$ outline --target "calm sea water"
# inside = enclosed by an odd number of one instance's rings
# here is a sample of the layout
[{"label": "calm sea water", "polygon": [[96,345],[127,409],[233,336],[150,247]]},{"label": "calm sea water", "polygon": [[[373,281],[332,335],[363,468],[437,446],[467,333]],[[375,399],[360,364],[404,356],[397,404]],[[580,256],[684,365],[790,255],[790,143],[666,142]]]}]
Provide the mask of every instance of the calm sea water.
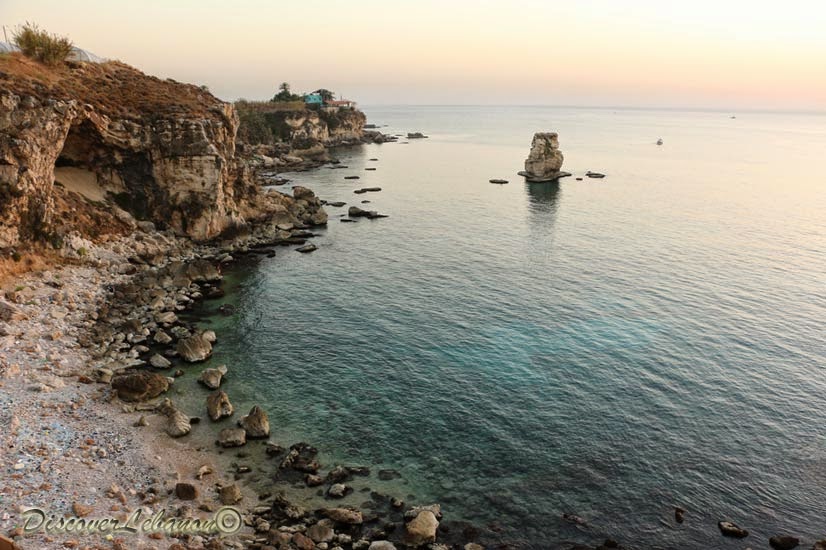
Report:
[{"label": "calm sea water", "polygon": [[[529,548],[550,548],[563,541],[597,542],[609,536],[636,548],[743,548],[744,543],[721,538],[716,522],[727,518],[751,530],[749,545],[767,546],[767,536],[788,532],[809,541],[826,537],[826,189],[819,168],[826,149],[826,116],[695,112],[521,107],[367,107],[368,118],[388,133],[422,131],[431,138],[336,152],[348,169],[293,174],[294,183],[310,186],[324,199],[368,204],[390,218],[346,224],[337,220],[347,210],[329,207],[330,225],[315,242],[321,248],[308,256],[286,249],[234,278],[237,316],[216,321],[222,341],[212,362],[230,365],[229,392],[245,403],[262,403],[270,412],[275,439],[286,444],[303,439],[318,444],[330,466],[338,461],[397,469],[404,475],[386,490],[441,503],[448,517],[502,526],[502,538]],[[526,184],[517,176],[535,131],[558,131],[567,170],[581,176],[587,169],[607,173],[605,180],[564,179],[560,184]],[[566,511],[587,518],[588,527],[572,526],[559,518]],[[685,524],[673,522],[674,505],[687,509]],[[381,193],[352,194],[362,186],[381,186]],[[489,185],[489,178],[509,178],[509,185]]]}]

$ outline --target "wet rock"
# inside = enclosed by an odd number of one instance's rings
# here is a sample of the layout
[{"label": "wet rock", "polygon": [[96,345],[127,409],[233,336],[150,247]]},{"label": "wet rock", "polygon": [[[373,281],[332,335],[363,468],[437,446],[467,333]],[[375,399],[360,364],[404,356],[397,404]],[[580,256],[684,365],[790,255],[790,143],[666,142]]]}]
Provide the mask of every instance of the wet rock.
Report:
[{"label": "wet rock", "polygon": [[395,546],[392,542],[385,540],[379,541],[374,541],[369,544],[368,550],[396,550]]},{"label": "wet rock", "polygon": [[439,522],[433,512],[429,510],[422,510],[411,520],[405,525],[405,541],[408,545],[415,546],[419,546],[430,543],[435,542],[437,530],[439,526]]},{"label": "wet rock", "polygon": [[718,527],[723,535],[729,537],[736,538],[740,539],[748,536],[748,531],[742,528],[731,522],[727,521],[718,521]]},{"label": "wet rock", "polygon": [[378,471],[378,477],[380,480],[387,481],[403,477],[398,471],[391,469],[383,469]]},{"label": "wet rock", "polygon": [[219,500],[224,505],[233,505],[239,502],[243,499],[243,495],[239,487],[235,484],[230,484],[220,488],[219,493]]},{"label": "wet rock", "polygon": [[413,132],[411,133],[407,133],[407,138],[410,139],[424,139],[429,137],[420,132]]},{"label": "wet rock", "polygon": [[578,525],[587,525],[587,521],[582,517],[575,514],[567,513],[563,513],[562,518],[570,523]]},{"label": "wet rock", "polygon": [[204,370],[199,377],[198,382],[210,389],[214,390],[219,388],[223,378],[227,372],[227,368],[225,365],[221,365],[215,368],[209,368]]},{"label": "wet rock", "polygon": [[331,206],[336,207],[342,207],[346,205],[346,202],[340,201],[335,201],[337,202],[333,202],[327,203]]},{"label": "wet rock", "polygon": [[383,189],[380,187],[369,187],[367,188],[363,188],[356,190],[354,190],[354,193],[359,194],[363,194],[369,192],[379,192]]},{"label": "wet rock", "polygon": [[491,179],[490,178],[489,183],[496,184],[505,184],[509,183],[508,180],[502,179]]},{"label": "wet rock", "polygon": [[168,344],[172,342],[172,338],[167,333],[162,330],[158,330],[155,334],[153,338],[155,342],[164,345]]},{"label": "wet rock", "polygon": [[311,446],[306,443],[301,442],[291,446],[289,451],[281,463],[280,468],[284,469],[288,468],[306,473],[316,474],[321,466],[315,458],[318,452],[316,448]]},{"label": "wet rock", "polygon": [[349,492],[353,492],[351,488],[345,485],[340,483],[335,484],[331,485],[327,493],[330,498],[342,498],[346,496]]},{"label": "wet rock", "polygon": [[382,215],[375,211],[367,211],[355,206],[351,206],[348,210],[348,216],[355,218],[360,217],[365,217],[369,219],[383,218],[388,216]]},{"label": "wet rock", "polygon": [[218,435],[218,444],[221,446],[226,448],[243,446],[246,442],[246,435],[244,430],[240,428],[227,428],[220,431]]},{"label": "wet rock", "polygon": [[212,343],[202,334],[195,334],[178,342],[176,349],[181,358],[188,362],[198,362],[203,361],[210,357],[212,353]]},{"label": "wet rock", "polygon": [[270,429],[267,413],[258,406],[253,406],[249,413],[240,419],[239,424],[246,432],[247,437],[252,439],[269,437]]},{"label": "wet rock", "polygon": [[300,550],[313,550],[315,547],[315,543],[309,537],[299,532],[295,532],[292,537],[292,542],[294,546]]},{"label": "wet rock", "polygon": [[155,353],[149,360],[150,365],[156,368],[161,369],[165,369],[171,367],[171,362],[167,359],[159,354]]},{"label": "wet rock", "polygon": [[771,547],[775,550],[791,550],[795,548],[800,544],[800,540],[798,538],[790,536],[775,536],[770,538],[769,542]]},{"label": "wet rock", "polygon": [[119,376],[112,380],[112,387],[116,390],[118,397],[124,401],[135,402],[145,401],[153,398],[168,390],[169,386],[169,382],[166,377],[156,373],[145,371],[141,371],[135,373]]},{"label": "wet rock", "polygon": [[208,415],[214,422],[222,418],[231,416],[233,413],[233,407],[226,392],[222,391],[218,391],[207,396],[206,404]]},{"label": "wet rock", "polygon": [[344,179],[349,180],[356,180],[360,179],[360,176],[356,176],[353,175],[349,176],[345,176]]},{"label": "wet rock", "polygon": [[305,482],[308,487],[316,487],[324,484],[324,478],[318,475],[310,474],[305,475]]},{"label": "wet rock", "polygon": [[348,508],[331,508],[329,509],[322,509],[322,514],[336,523],[355,525],[363,524],[363,515],[361,511]]},{"label": "wet rock", "polygon": [[184,482],[178,482],[175,487],[175,493],[176,497],[182,500],[194,500],[198,498],[199,494],[198,490],[193,484]]},{"label": "wet rock", "polygon": [[605,174],[595,172],[588,171],[585,175],[590,178],[599,179],[605,178]]},{"label": "wet rock", "polygon": [[314,251],[318,249],[318,247],[311,243],[300,247],[296,249],[297,252],[304,253],[309,253]]},{"label": "wet rock", "polygon": [[332,521],[328,519],[323,519],[311,526],[307,529],[306,534],[312,541],[316,543],[329,542],[333,540],[335,534]]}]

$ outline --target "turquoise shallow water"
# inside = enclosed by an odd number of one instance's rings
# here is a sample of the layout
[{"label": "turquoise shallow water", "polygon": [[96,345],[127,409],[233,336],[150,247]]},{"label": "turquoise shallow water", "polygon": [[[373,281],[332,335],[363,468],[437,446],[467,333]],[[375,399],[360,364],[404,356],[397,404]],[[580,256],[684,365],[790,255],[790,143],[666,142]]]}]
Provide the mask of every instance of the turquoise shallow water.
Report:
[{"label": "turquoise shallow water", "polygon": [[[815,171],[826,148],[826,117],[814,115],[739,114],[563,108],[367,107],[368,118],[390,132],[424,131],[430,139],[338,151],[347,170],[322,169],[290,176],[327,199],[357,204],[366,199],[388,219],[343,224],[336,218],[347,210],[329,207],[330,225],[315,241],[320,250],[306,256],[286,249],[237,275],[237,316],[217,320],[221,341],[213,361],[230,365],[229,391],[244,403],[261,402],[269,411],[276,439],[286,444],[304,439],[320,446],[328,464],[339,460],[401,470],[406,484],[398,488],[441,503],[449,516],[503,527],[502,537],[527,548],[547,548],[550,541],[594,542],[610,536],[638,548],[743,548],[743,544],[720,537],[715,522],[726,517],[751,530],[750,545],[765,546],[767,536],[789,532],[809,540],[826,537],[826,292],[826,191]],[[579,175],[590,169],[607,173],[607,179],[528,185],[515,175],[527,154],[533,131],[558,130],[567,170]],[[586,517],[589,527],[575,527],[559,519],[564,511]],[[688,510],[683,526],[672,521],[675,504]],[[376,184],[383,192],[354,195],[352,189]],[[509,178],[508,186],[489,185],[489,178]]]}]

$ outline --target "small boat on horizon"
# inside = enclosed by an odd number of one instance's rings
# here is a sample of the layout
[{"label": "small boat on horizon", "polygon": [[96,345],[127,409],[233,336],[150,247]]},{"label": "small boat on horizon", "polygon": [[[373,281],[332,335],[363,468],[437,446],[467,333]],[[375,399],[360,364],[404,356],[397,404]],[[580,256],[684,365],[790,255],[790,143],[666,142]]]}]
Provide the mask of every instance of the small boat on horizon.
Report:
[{"label": "small boat on horizon", "polygon": [[657,140],[656,144],[659,145],[663,145],[663,141],[661,138]]}]

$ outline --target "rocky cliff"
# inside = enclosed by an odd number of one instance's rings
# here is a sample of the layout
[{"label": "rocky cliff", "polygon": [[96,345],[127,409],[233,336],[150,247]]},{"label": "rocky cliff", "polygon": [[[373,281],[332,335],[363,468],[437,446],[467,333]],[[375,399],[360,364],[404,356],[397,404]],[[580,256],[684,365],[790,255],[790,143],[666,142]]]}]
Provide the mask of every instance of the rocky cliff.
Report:
[{"label": "rocky cliff", "polygon": [[209,239],[252,218],[280,210],[286,217],[293,200],[283,196],[264,198],[235,154],[238,118],[232,106],[220,101],[203,88],[148,76],[122,63],[77,63],[57,68],[47,68],[18,54],[0,56],[0,248],[8,248],[29,240],[48,239],[61,232],[62,217],[71,215],[78,200],[66,202],[67,197],[83,196],[85,206],[110,207],[112,228],[131,219],[146,220],[197,240]]}]

